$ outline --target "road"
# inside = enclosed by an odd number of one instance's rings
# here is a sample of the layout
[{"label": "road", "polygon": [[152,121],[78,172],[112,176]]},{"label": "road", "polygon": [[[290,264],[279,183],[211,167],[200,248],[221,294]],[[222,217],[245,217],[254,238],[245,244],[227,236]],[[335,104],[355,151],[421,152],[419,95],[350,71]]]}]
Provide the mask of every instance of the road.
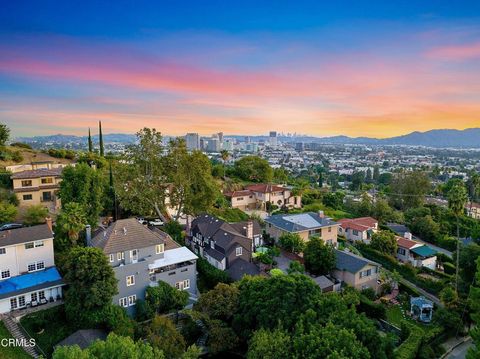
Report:
[{"label": "road", "polygon": [[435,296],[421,288],[409,281],[402,277],[400,280],[401,283],[408,286],[415,288],[421,295],[430,300],[436,304],[441,307],[443,307],[443,305],[440,301],[438,297]]},{"label": "road", "polygon": [[422,239],[415,236],[414,236],[411,238],[415,240],[429,246],[430,247],[434,250],[440,253],[442,253],[452,258],[453,254],[452,252],[446,249],[442,248],[430,243],[423,240]]},{"label": "road", "polygon": [[467,354],[468,350],[473,344],[471,340],[470,340],[461,344],[452,350],[445,358],[446,359],[465,359]]}]

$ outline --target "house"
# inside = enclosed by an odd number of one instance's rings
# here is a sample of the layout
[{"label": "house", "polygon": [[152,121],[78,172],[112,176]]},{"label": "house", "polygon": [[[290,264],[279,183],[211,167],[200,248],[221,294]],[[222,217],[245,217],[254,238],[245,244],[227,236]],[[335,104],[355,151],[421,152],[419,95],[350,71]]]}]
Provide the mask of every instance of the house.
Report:
[{"label": "house", "polygon": [[267,202],[278,207],[297,208],[301,208],[301,196],[293,194],[292,188],[278,185],[268,184],[257,184],[248,186],[244,189],[239,191],[234,191],[225,195],[231,200],[231,207],[240,209],[241,210],[260,210],[267,211]]},{"label": "house", "polygon": [[378,231],[378,221],[371,217],[360,217],[362,218],[348,219],[341,219],[337,222],[340,224],[339,231],[339,235],[343,235],[347,240],[354,241],[361,241],[367,243],[369,243],[372,237],[372,235]]},{"label": "house", "polygon": [[411,240],[411,234],[406,233],[407,238],[405,237],[396,236],[397,244],[397,259],[405,263],[409,263],[415,267],[426,267],[435,271],[436,267],[436,259],[437,261],[436,253],[433,249],[426,245],[417,241]]},{"label": "house", "polygon": [[283,234],[290,233],[297,233],[304,241],[308,241],[311,236],[318,236],[323,239],[326,243],[336,246],[339,223],[335,222],[331,219],[324,216],[323,211],[319,211],[318,213],[312,212],[297,214],[279,214],[270,216],[265,219],[266,225],[266,232],[277,241]]},{"label": "house", "polygon": [[378,274],[381,266],[377,263],[364,258],[350,252],[335,250],[336,260],[335,268],[332,273],[332,276],[338,280],[358,290],[363,290],[371,287],[376,293],[378,289]]},{"label": "house", "polygon": [[27,207],[35,205],[41,205],[45,207],[51,212],[55,212],[62,206],[57,194],[60,187],[61,178],[61,174],[65,165],[61,164],[53,164],[49,162],[42,162],[28,165],[11,166],[12,173],[11,178],[13,182],[13,190],[19,201],[19,207]]},{"label": "house", "polygon": [[145,298],[145,291],[147,287],[157,285],[160,280],[168,283],[178,289],[188,291],[191,297],[195,297],[197,293],[196,276],[196,264],[197,256],[188,249],[175,243],[169,235],[157,229],[151,230],[133,218],[114,221],[108,228],[101,230],[91,239],[90,228],[87,227],[87,245],[99,248],[105,253],[118,281],[118,294],[114,296],[113,303],[126,308],[128,313],[132,316],[136,300]]},{"label": "house", "polygon": [[64,283],[55,266],[54,259],[53,236],[51,224],[51,219],[47,219],[47,223],[40,225],[9,230],[0,233],[0,313],[6,313],[13,310],[44,304],[50,301],[55,301],[62,297],[62,287]]},{"label": "house", "polygon": [[480,204],[476,203],[470,203],[466,205],[465,206],[465,207],[467,215],[468,216],[475,219],[480,220]]},{"label": "house", "polygon": [[228,271],[235,277],[240,277],[244,274],[258,274],[258,270],[252,262],[252,254],[258,246],[263,244],[262,234],[260,226],[257,221],[251,221],[235,223],[230,224],[215,217],[207,214],[202,214],[193,220],[190,227],[187,230],[187,242],[194,252],[206,259],[209,263],[219,269]]}]

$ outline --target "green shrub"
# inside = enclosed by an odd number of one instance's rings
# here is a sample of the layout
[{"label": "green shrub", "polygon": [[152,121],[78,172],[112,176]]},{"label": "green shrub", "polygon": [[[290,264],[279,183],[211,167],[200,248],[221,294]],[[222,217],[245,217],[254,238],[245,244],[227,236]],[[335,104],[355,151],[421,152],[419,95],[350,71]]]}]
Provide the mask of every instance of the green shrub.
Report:
[{"label": "green shrub", "polygon": [[[414,325],[409,325],[409,334],[407,338],[395,351],[395,359],[415,359],[422,343],[424,333],[421,329]],[[402,325],[403,328],[403,322]]]},{"label": "green shrub", "polygon": [[445,273],[450,275],[454,275],[456,271],[456,268],[454,264],[453,263],[445,262],[443,263],[444,271]]},{"label": "green shrub", "polygon": [[227,284],[232,282],[231,278],[229,277],[227,273],[213,266],[206,260],[200,257],[197,261],[197,268],[199,275],[199,287],[203,286],[202,290],[203,289],[208,290],[212,289],[219,283],[227,283]]},{"label": "green shrub", "polygon": [[357,307],[358,311],[365,313],[368,317],[376,319],[385,319],[386,317],[386,309],[384,305],[375,303],[364,295],[360,295],[360,302]]}]

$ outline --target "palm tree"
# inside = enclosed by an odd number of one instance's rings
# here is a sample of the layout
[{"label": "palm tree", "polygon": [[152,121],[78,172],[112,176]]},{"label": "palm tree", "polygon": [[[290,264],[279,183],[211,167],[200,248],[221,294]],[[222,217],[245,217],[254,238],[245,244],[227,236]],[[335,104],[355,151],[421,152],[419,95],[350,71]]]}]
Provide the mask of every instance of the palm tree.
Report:
[{"label": "palm tree", "polygon": [[84,229],[87,223],[85,212],[82,206],[78,203],[74,202],[70,202],[65,205],[57,220],[57,224],[62,232],[67,234],[72,246],[76,245],[78,241],[80,231]]},{"label": "palm tree", "polygon": [[458,293],[458,281],[459,259],[460,242],[459,235],[459,220],[460,216],[464,213],[464,206],[468,199],[466,190],[463,184],[458,183],[453,186],[450,190],[448,194],[448,208],[452,211],[456,218],[457,232],[457,242],[456,265],[456,289]]},{"label": "palm tree", "polygon": [[229,159],[230,155],[228,151],[228,150],[223,149],[225,150],[221,150],[220,153],[223,162],[224,172],[224,180],[226,176],[226,171],[225,164],[228,159]]},{"label": "palm tree", "polygon": [[468,184],[469,191],[470,197],[470,212],[471,214],[472,206],[474,201],[480,193],[480,177],[479,173],[472,173],[469,179]]}]

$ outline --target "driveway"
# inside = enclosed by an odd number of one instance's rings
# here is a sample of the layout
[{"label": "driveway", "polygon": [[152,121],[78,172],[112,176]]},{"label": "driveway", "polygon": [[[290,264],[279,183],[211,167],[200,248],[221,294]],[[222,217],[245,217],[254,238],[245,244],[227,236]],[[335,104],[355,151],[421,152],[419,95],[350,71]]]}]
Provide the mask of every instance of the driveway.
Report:
[{"label": "driveway", "polygon": [[281,252],[280,256],[274,258],[277,263],[277,267],[286,273],[287,273],[287,269],[289,268],[289,264],[292,260],[288,258],[282,253]]},{"label": "driveway", "polygon": [[445,358],[448,359],[465,359],[467,354],[468,350],[473,344],[471,340],[470,340],[461,344],[453,349]]}]

